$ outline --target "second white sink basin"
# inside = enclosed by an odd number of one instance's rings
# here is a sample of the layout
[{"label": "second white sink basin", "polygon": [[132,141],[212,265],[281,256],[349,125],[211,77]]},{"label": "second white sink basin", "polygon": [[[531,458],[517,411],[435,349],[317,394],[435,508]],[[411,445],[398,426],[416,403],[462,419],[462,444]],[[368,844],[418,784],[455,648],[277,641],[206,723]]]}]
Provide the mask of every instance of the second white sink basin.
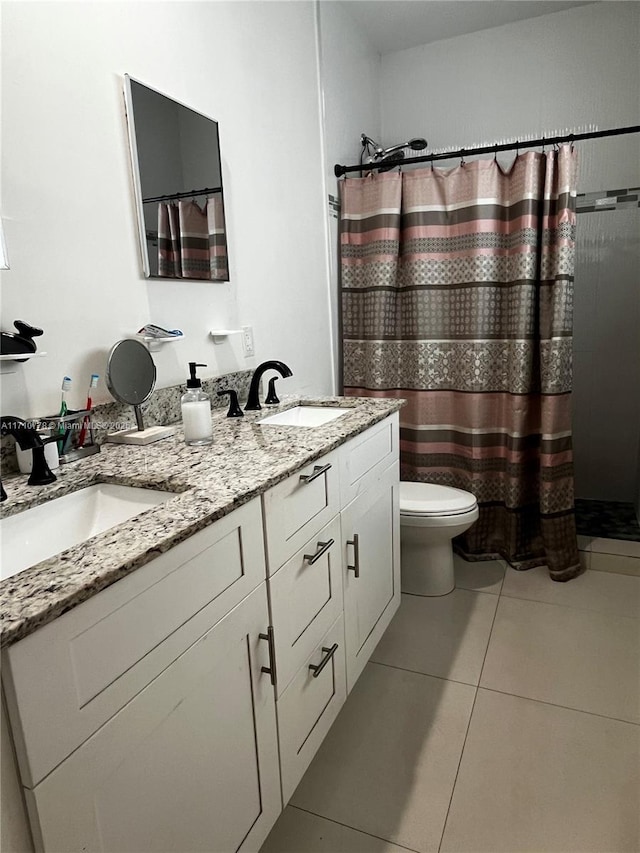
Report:
[{"label": "second white sink basin", "polygon": [[0,520],[1,546],[1,579],[6,578],[93,537],[155,506],[175,497],[175,493],[111,484],[99,484],[87,487]]},{"label": "second white sink basin", "polygon": [[317,427],[328,423],[352,411],[352,409],[339,407],[317,406],[296,406],[282,412],[268,416],[258,421],[259,425],[266,424],[305,427]]}]

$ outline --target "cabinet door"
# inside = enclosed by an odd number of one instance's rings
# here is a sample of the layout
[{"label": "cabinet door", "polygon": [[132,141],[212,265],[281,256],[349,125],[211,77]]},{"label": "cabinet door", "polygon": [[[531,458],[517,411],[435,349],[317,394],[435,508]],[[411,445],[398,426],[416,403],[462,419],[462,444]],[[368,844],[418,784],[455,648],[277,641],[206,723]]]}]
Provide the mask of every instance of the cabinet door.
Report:
[{"label": "cabinet door", "polygon": [[266,630],[268,619],[266,589],[263,583],[184,653],[31,792],[27,792],[31,812],[37,814],[36,844],[46,851],[124,853],[154,851],[258,851],[281,809],[274,694],[269,675],[261,672],[261,666],[269,667],[268,644],[258,636]]},{"label": "cabinet door", "polygon": [[341,514],[341,524],[343,544],[343,569],[346,649],[347,657],[347,687],[351,690],[400,603],[400,543],[398,462],[387,469],[375,485],[355,499]]}]

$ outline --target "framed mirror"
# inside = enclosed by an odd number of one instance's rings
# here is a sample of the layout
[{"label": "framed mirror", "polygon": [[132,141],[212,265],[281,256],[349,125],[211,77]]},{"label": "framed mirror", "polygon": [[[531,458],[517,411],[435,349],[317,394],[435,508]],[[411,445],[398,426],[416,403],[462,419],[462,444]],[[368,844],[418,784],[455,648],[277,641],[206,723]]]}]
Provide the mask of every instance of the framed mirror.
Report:
[{"label": "framed mirror", "polygon": [[150,278],[192,280],[229,281],[228,260],[218,127],[217,122],[183,105],[125,74],[125,99],[140,242],[144,275]]}]

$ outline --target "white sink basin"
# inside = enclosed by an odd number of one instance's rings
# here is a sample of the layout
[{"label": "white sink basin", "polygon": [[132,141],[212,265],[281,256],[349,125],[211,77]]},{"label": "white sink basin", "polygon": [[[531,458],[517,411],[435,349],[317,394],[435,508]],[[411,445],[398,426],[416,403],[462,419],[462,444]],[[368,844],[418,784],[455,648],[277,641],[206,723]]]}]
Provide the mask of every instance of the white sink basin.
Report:
[{"label": "white sink basin", "polygon": [[1,546],[1,579],[6,578],[93,537],[133,517],[150,508],[175,497],[175,493],[119,485],[99,484],[90,486],[0,520]]},{"label": "white sink basin", "polygon": [[258,421],[259,425],[266,424],[305,427],[317,427],[328,423],[352,411],[352,409],[339,407],[309,406],[297,406],[282,412],[268,416]]}]

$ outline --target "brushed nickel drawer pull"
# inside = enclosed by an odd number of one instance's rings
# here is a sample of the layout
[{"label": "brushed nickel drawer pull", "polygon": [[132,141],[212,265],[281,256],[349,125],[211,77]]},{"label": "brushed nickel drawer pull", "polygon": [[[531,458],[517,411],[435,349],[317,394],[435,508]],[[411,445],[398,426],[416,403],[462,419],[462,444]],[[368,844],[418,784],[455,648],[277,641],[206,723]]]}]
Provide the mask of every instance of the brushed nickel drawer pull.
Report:
[{"label": "brushed nickel drawer pull", "polygon": [[316,561],[328,551],[334,543],[334,539],[332,538],[326,542],[317,542],[318,549],[314,555],[307,554],[303,555],[303,560],[307,562],[309,565],[313,565]]},{"label": "brushed nickel drawer pull", "polygon": [[313,673],[312,677],[317,678],[321,673],[324,668],[334,655],[338,648],[338,644],[335,642],[331,648],[322,647],[322,652],[324,652],[325,656],[318,665],[310,664],[309,668]]},{"label": "brushed nickel drawer pull", "polygon": [[354,572],[354,577],[358,579],[360,575],[359,556],[359,535],[355,533],[352,540],[347,540],[347,545],[352,545],[354,549],[354,565],[347,565],[347,570],[350,570]]},{"label": "brushed nickel drawer pull", "polygon": [[308,484],[326,472],[332,467],[331,462],[323,466],[314,466],[313,473],[310,475],[300,475],[299,480]]},{"label": "brushed nickel drawer pull", "polygon": [[275,650],[274,631],[273,626],[268,626],[267,633],[259,633],[259,639],[268,641],[269,667],[261,666],[261,672],[270,675],[271,684],[275,687],[277,684],[276,661]]}]

